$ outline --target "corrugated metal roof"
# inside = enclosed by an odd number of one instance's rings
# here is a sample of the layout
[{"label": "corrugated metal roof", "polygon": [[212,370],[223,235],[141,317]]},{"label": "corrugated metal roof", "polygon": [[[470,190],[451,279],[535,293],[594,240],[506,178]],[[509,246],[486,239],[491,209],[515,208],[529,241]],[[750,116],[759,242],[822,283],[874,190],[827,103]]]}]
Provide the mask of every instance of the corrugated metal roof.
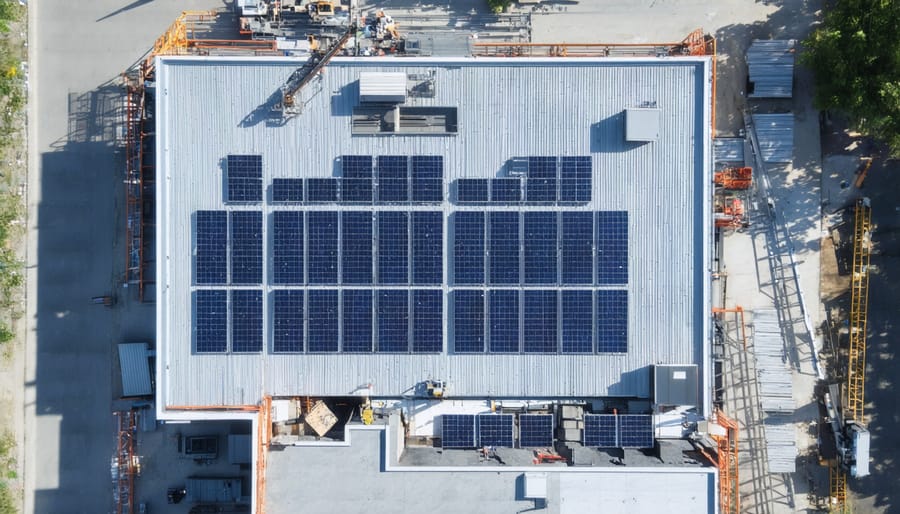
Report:
[{"label": "corrugated metal roof", "polygon": [[122,397],[150,396],[153,392],[148,357],[149,345],[145,343],[123,343],[118,345],[118,350],[122,384]]},{"label": "corrugated metal roof", "polygon": [[768,473],[794,473],[796,469],[796,461],[798,454],[796,443],[796,428],[786,420],[780,420],[769,418],[764,423],[764,431],[766,442]]},{"label": "corrugated metal roof", "polygon": [[[272,96],[300,63],[295,59],[163,58],[158,66],[157,146],[158,152],[158,332],[162,375],[158,382],[166,405],[254,404],[263,392],[275,395],[341,395],[372,383],[374,395],[400,395],[428,378],[449,380],[451,394],[462,396],[649,396],[651,363],[703,364],[708,318],[708,176],[713,154],[709,142],[708,59],[414,59],[334,59],[326,72],[308,86],[303,114],[281,126],[269,122]],[[244,209],[248,206],[223,206],[221,161],[228,154],[262,154],[264,185],[276,177],[332,177],[340,155],[443,155],[446,181],[464,177],[493,177],[512,157],[534,155],[591,155],[594,172],[592,200],[584,210],[628,210],[630,214],[628,353],[623,355],[286,354],[192,354],[193,240],[191,214],[200,209]],[[364,71],[402,72],[435,78],[435,97],[407,99],[410,105],[459,107],[459,133],[452,136],[350,136],[350,115],[358,100],[357,80]],[[655,101],[660,110],[659,141],[644,144],[624,142],[624,109]],[[264,302],[264,326],[269,326],[268,302]],[[272,244],[264,223],[264,246]],[[264,202],[265,218],[275,209]],[[441,208],[448,213],[452,207],[446,199]]]},{"label": "corrugated metal roof", "polygon": [[793,143],[794,117],[792,113],[782,114],[753,114],[752,117],[763,161],[767,163],[791,163],[793,159]]},{"label": "corrugated metal roof", "polygon": [[716,163],[716,169],[720,164],[735,163],[744,164],[744,154],[745,140],[742,138],[717,138],[713,140],[714,152],[714,159]]},{"label": "corrugated metal roof", "polygon": [[776,310],[754,310],[753,317],[753,349],[756,361],[756,370],[759,381],[760,403],[764,411],[776,413],[793,413],[795,409],[795,403],[792,392],[792,379],[791,370],[787,361],[781,329]]},{"label": "corrugated metal roof", "polygon": [[754,40],[749,48],[746,56],[749,74],[749,80],[753,85],[753,90],[748,96],[752,98],[788,98],[792,97],[795,40]]}]

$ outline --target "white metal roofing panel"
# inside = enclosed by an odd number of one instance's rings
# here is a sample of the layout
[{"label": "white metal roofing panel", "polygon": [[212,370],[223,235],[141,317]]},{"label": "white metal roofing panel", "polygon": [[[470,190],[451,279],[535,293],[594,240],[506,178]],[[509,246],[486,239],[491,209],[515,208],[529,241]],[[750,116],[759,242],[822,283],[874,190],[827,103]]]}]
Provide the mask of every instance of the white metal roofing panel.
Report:
[{"label": "white metal roofing panel", "polygon": [[407,77],[406,73],[400,72],[360,72],[359,77],[360,101],[365,102],[405,102],[407,91]]},{"label": "white metal roofing panel", "polygon": [[[374,394],[398,395],[430,377],[449,381],[452,394],[460,396],[649,396],[651,363],[696,363],[704,369],[708,333],[709,175],[712,157],[709,139],[708,58],[658,59],[335,59],[310,88],[303,114],[281,126],[267,122],[272,115],[269,99],[301,62],[295,59],[258,59],[162,57],[157,68],[158,274],[159,387],[166,405],[256,404],[261,395],[340,395],[372,383]],[[609,355],[460,355],[334,354],[328,355],[192,354],[193,212],[202,209],[244,209],[249,207],[222,205],[222,163],[226,154],[262,154],[264,185],[276,177],[332,177],[340,155],[443,155],[446,182],[463,177],[491,177],[513,157],[535,155],[591,155],[594,172],[592,200],[585,210],[629,210],[628,354]],[[411,105],[458,106],[460,131],[454,136],[350,136],[349,116],[359,99],[353,84],[364,71],[434,74],[435,97],[408,99]],[[652,100],[658,103],[659,142],[635,147],[624,142],[624,109]],[[262,206],[266,218],[274,208],[264,202]],[[272,242],[264,226],[264,246]],[[507,89],[521,92],[515,95],[499,94]]]},{"label": "white metal roofing panel", "polygon": [[145,343],[122,343],[118,345],[118,350],[122,384],[122,397],[150,396],[153,392],[148,357],[149,345]]}]

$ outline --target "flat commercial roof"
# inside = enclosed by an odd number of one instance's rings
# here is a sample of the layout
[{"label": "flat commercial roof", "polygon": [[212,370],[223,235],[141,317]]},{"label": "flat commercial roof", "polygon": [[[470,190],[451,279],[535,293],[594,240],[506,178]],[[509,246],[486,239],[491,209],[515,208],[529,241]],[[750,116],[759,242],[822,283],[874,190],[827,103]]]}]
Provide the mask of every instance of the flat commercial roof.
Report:
[{"label": "flat commercial roof", "polygon": [[[158,395],[164,405],[254,405],[262,395],[345,395],[369,386],[373,395],[401,396],[430,379],[447,380],[453,396],[496,397],[650,396],[651,364],[696,364],[707,368],[710,239],[709,176],[711,161],[708,58],[622,59],[533,59],[337,58],[297,96],[303,113],[286,121],[272,111],[283,83],[302,62],[292,58],[162,57],[157,64]],[[409,94],[399,110],[382,103],[360,103],[359,76],[366,72],[402,72],[408,76]],[[625,109],[657,109],[658,140],[625,141]],[[415,191],[417,177],[438,169],[439,199],[379,201],[396,183]],[[479,179],[509,178],[521,201],[482,202]],[[399,281],[385,279],[397,265],[384,242],[398,225],[403,239],[400,259],[410,259]],[[375,187],[375,200],[346,196],[342,202],[309,202],[332,184],[342,186],[344,195]],[[439,266],[436,279],[417,277],[416,262]],[[512,234],[504,261],[494,262],[502,233]],[[299,202],[281,201],[294,195],[293,185],[306,190]],[[515,264],[512,280],[496,278]],[[567,172],[578,179],[566,194]]]}]

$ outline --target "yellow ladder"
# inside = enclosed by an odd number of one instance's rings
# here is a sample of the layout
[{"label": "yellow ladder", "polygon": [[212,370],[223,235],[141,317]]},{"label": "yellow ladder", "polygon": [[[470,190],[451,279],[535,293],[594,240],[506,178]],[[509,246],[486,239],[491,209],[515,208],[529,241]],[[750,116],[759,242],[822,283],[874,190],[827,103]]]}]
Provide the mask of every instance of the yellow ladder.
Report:
[{"label": "yellow ladder", "polygon": [[862,198],[856,203],[851,288],[851,303],[849,321],[849,343],[846,398],[843,414],[845,421],[853,420],[864,424],[863,414],[864,406],[867,307],[868,299],[868,281],[870,256],[871,210],[868,198]]}]

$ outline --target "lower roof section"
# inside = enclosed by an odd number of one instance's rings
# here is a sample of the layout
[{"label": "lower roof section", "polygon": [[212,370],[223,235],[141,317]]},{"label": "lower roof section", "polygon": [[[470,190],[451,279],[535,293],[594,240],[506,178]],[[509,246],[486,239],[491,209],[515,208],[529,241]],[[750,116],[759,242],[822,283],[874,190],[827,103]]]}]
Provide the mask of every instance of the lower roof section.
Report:
[{"label": "lower roof section", "polygon": [[[715,467],[622,467],[584,468],[560,466],[516,466],[430,467],[397,465],[396,429],[372,426],[348,428],[347,442],[340,446],[293,446],[269,453],[266,471],[266,511],[271,514],[302,512],[326,512],[357,513],[390,512],[399,514],[492,512],[499,513],[522,512],[544,504],[548,513],[571,514],[593,512],[601,505],[606,512],[627,512],[631,514],[656,514],[666,512],[717,513],[717,479]],[[527,497],[547,494],[544,500]]]}]

